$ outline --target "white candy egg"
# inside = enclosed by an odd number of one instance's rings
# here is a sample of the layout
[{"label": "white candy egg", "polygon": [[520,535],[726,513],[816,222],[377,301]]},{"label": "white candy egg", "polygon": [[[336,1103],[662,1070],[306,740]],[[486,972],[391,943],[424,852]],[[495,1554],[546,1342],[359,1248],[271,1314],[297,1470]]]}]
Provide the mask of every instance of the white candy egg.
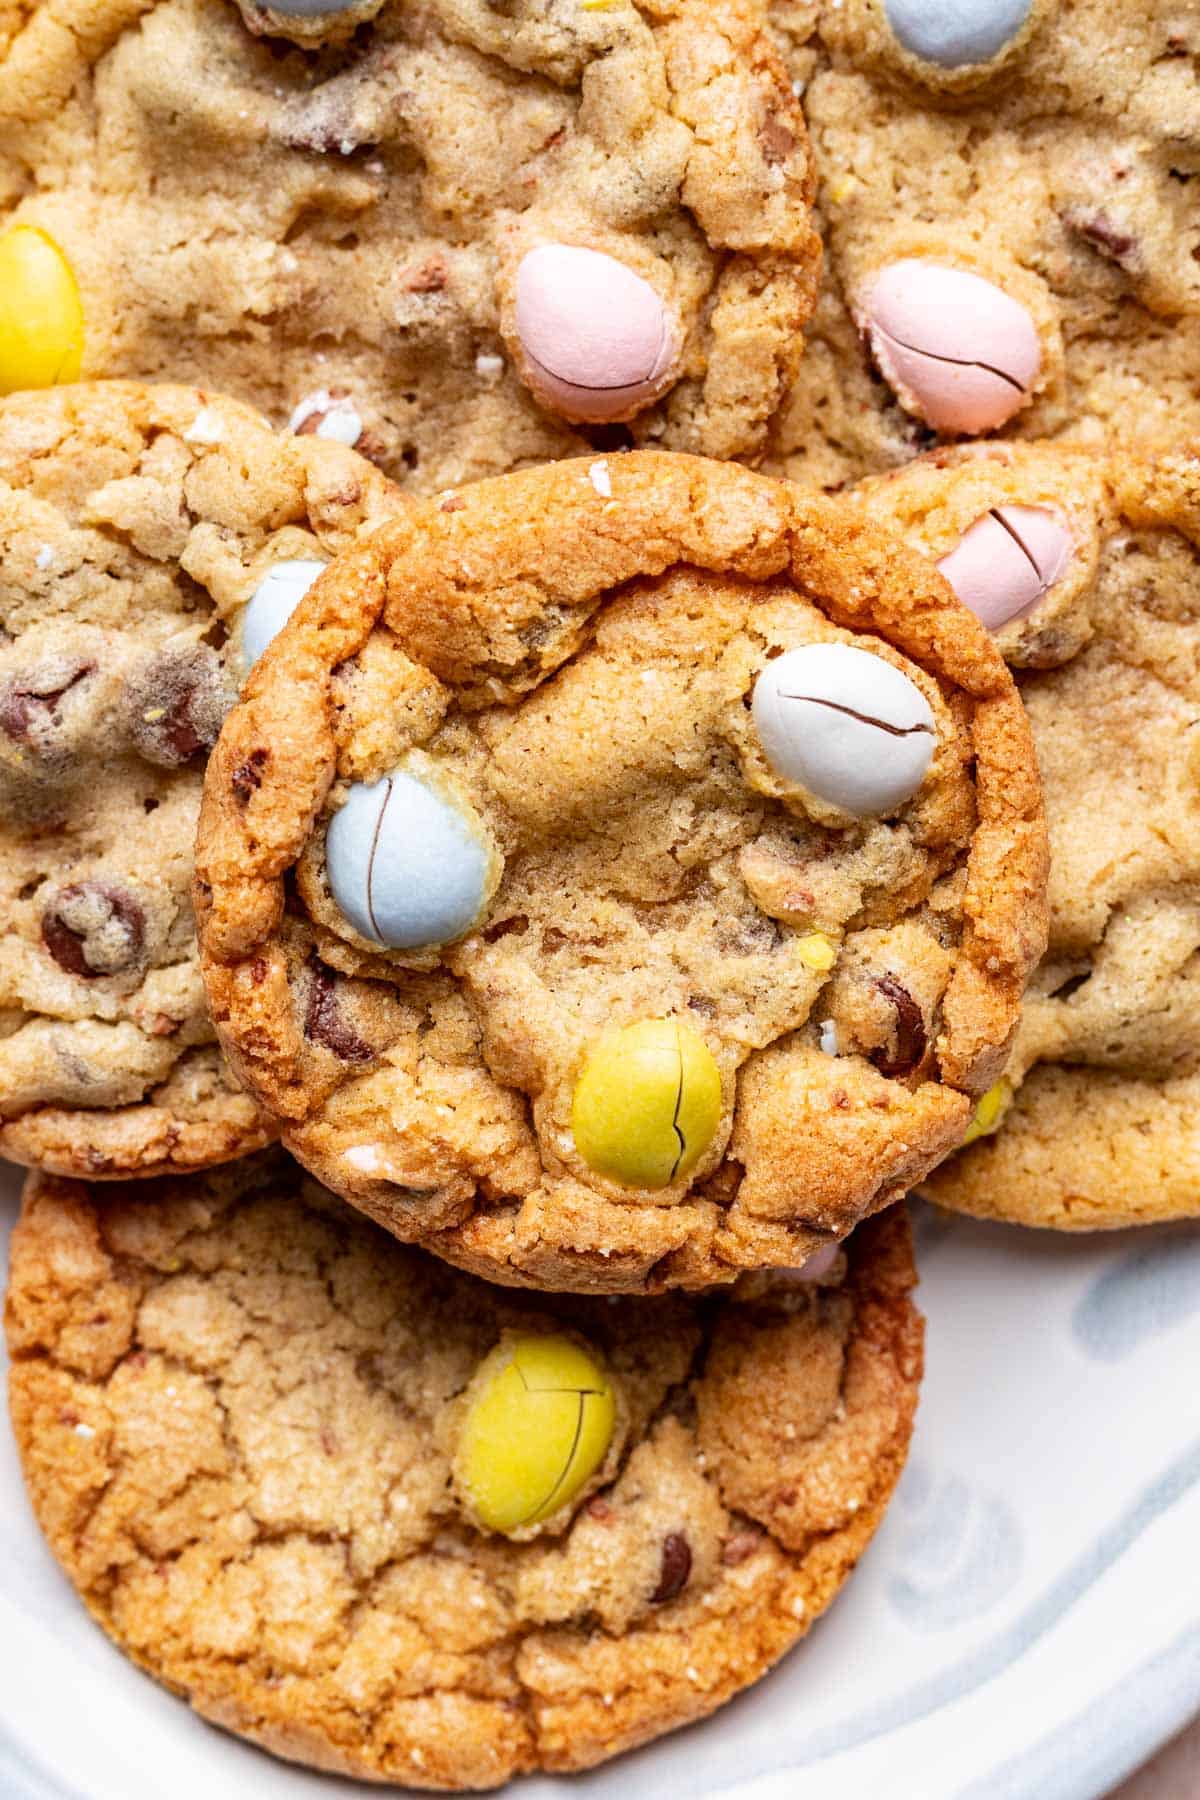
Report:
[{"label": "white candy egg", "polygon": [[273,566],[259,583],[245,609],[240,624],[240,643],[242,661],[247,673],[288,621],[299,604],[327,565],[318,560],[284,560]]},{"label": "white candy egg", "polygon": [[373,784],[353,783],[345,803],[334,816],[326,834],[328,884],[339,908],[361,937],[401,951],[428,948],[458,939],[477,921],[488,899],[495,858],[481,821],[467,803],[447,796],[428,781],[402,766]]},{"label": "white candy egg", "polygon": [[906,675],[879,656],[846,644],[826,643],[800,646],[767,663],[755,685],[751,713],[764,754],[776,773],[830,804],[861,818],[893,812],[919,789],[937,744],[933,714],[923,694]]}]

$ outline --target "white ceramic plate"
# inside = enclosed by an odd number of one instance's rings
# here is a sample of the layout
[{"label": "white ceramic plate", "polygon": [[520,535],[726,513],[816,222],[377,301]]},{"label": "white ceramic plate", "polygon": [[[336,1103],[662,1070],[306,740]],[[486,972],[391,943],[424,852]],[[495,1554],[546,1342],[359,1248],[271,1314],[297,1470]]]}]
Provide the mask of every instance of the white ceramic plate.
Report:
[{"label": "white ceramic plate", "polygon": [[[923,1210],[917,1217],[929,1367],[912,1460],[888,1520],[848,1588],[810,1638],[768,1680],[712,1720],[585,1778],[525,1781],[520,1800],[683,1800],[717,1794],[764,1800],[801,1793],[820,1800],[1097,1800],[1200,1708],[1200,1226],[1075,1241],[972,1224]],[[217,1733],[124,1662],[83,1613],[40,1540],[24,1498],[9,1434],[0,1441],[0,1795],[5,1800],[365,1800],[372,1789],[296,1771]],[[4,1231],[15,1214],[16,1180],[1,1172]]]}]

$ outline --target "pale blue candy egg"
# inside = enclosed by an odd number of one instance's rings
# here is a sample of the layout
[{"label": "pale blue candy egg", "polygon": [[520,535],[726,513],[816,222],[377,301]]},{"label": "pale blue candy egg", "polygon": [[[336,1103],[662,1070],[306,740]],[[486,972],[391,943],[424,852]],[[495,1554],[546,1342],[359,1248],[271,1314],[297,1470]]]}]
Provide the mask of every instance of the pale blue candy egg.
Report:
[{"label": "pale blue candy egg", "polygon": [[987,62],[1018,34],[1029,15],[1033,0],[884,0],[890,25],[899,43],[913,55],[948,69]]},{"label": "pale blue candy egg", "polygon": [[488,896],[491,855],[480,824],[469,807],[450,799],[410,771],[401,768],[372,784],[356,783],[329,826],[326,840],[327,878],[336,903],[357,932],[366,939],[395,949],[416,950],[449,942],[465,933],[480,916]]},{"label": "pale blue candy egg", "polygon": [[299,604],[327,565],[318,560],[284,560],[273,566],[259,583],[246,607],[241,619],[241,657],[247,671],[251,668],[288,621]]}]

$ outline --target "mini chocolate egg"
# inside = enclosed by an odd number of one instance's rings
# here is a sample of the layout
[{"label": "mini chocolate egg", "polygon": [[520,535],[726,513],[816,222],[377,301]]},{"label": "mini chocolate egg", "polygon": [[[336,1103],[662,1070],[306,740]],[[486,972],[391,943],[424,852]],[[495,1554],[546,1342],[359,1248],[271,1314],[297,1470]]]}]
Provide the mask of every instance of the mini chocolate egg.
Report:
[{"label": "mini chocolate egg", "polygon": [[773,1277],[782,1284],[797,1285],[821,1282],[830,1274],[843,1250],[843,1245],[839,1240],[824,1245],[798,1266],[773,1271]]},{"label": "mini chocolate egg", "polygon": [[983,515],[937,565],[961,601],[992,631],[1029,614],[1053,584],[1063,576],[1072,558],[1072,540],[1059,519],[1049,509],[1002,505]]},{"label": "mini chocolate egg", "polygon": [[867,331],[878,367],[905,408],[941,432],[972,434],[1000,427],[1021,407],[1041,368],[1041,344],[1034,321],[1025,307],[993,283],[969,271],[916,259],[905,259],[884,267],[856,303],[857,322]]},{"label": "mini chocolate egg", "polygon": [[491,891],[496,857],[480,819],[467,802],[447,795],[427,779],[402,766],[376,782],[351,784],[349,796],[330,821],[326,841],[328,883],[338,907],[361,937],[390,948],[410,950],[435,947],[462,936],[479,919]]},{"label": "mini chocolate egg", "polygon": [[648,282],[611,256],[578,246],[547,244],[526,253],[518,267],[516,287],[516,328],[526,359],[525,379],[541,401],[572,419],[599,422],[629,417],[667,387],[679,346],[679,331],[666,305]]},{"label": "mini chocolate egg", "polygon": [[299,604],[327,565],[321,561],[305,559],[283,560],[274,565],[258,584],[242,615],[240,623],[240,643],[242,662],[248,672],[277,634],[282,630]]},{"label": "mini chocolate egg", "polygon": [[751,715],[766,759],[777,774],[856,817],[889,814],[911,797],[921,785],[937,744],[933,714],[921,690],[902,672],[877,655],[846,644],[820,643],[798,647],[768,662],[755,683]]},{"label": "mini chocolate egg", "polygon": [[0,233],[0,395],[76,381],[80,375],[84,345],[84,320],[82,304],[74,272],[59,247],[43,230],[19,223]]},{"label": "mini chocolate egg", "polygon": [[522,1334],[503,1341],[483,1360],[470,1386],[455,1459],[456,1484],[472,1512],[486,1529],[504,1534],[518,1533],[545,1520],[577,1498],[604,1461],[613,1438],[616,1421],[615,1395],[606,1374],[590,1354],[568,1336]]},{"label": "mini chocolate egg", "polygon": [[689,1175],[707,1150],[721,1121],[722,1093],[719,1068],[704,1039],[686,1025],[672,1019],[648,1019],[605,1032],[593,1048],[575,1087],[571,1125],[579,1154],[591,1169],[625,1185],[657,1190]]},{"label": "mini chocolate egg", "polygon": [[1032,0],[885,0],[885,9],[890,27],[901,46],[913,55],[949,70],[988,62],[1019,34],[1031,11]]}]

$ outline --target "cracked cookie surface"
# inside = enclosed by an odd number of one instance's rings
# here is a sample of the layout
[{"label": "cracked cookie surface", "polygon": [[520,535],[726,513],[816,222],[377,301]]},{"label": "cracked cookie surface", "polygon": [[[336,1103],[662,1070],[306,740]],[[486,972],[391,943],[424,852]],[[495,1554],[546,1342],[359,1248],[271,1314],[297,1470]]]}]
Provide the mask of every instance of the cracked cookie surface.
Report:
[{"label": "cracked cookie surface", "polygon": [[[1044,945],[1044,827],[1028,729],[1002,658],[932,569],[853,513],[730,465],[635,452],[519,473],[419,504],[328,572],[257,667],[210,763],[196,860],[205,978],[222,1042],[248,1087],[280,1118],[284,1141],[322,1180],[396,1232],[492,1279],[552,1288],[635,1290],[732,1280],[741,1269],[795,1264],[909,1187],[960,1140],[973,1104],[1004,1063],[1026,975]],[[766,760],[750,698],[795,658],[820,665],[808,684],[871,676],[870,716],[817,701],[804,709],[871,739],[848,772],[875,784],[906,740],[873,714],[903,704],[930,721],[907,798],[857,818]],[[416,915],[451,922],[441,938],[401,937]],[[831,742],[810,724],[785,748]],[[813,782],[847,776],[817,759]]]},{"label": "cracked cookie surface", "polygon": [[190,389],[99,383],[0,401],[0,901],[6,926],[0,946],[0,1154],[72,1175],[112,1177],[202,1166],[236,1155],[273,1135],[265,1117],[236,1084],[216,1045],[200,980],[191,904],[192,851],[204,762],[240,680],[239,652],[230,633],[267,568],[287,557],[325,560],[383,511],[389,486],[373,467],[338,445],[277,436],[251,411]]},{"label": "cracked cookie surface", "polygon": [[[580,1769],[708,1713],[767,1670],[827,1607],[873,1535],[907,1455],[921,1371],[922,1336],[907,1222],[900,1208],[862,1227],[818,1282],[777,1281],[717,1300],[559,1300],[496,1289],[400,1246],[285,1162],[267,1157],[190,1178],[104,1188],[33,1176],[15,1234],[8,1311],[11,1414],[33,1505],[54,1552],[94,1617],[130,1656],[210,1719],[282,1756],[330,1771],[419,1787],[493,1787],[522,1771]],[[506,1331],[548,1328],[585,1340],[617,1389],[622,1425],[602,1484],[533,1539],[518,1543],[475,1528],[456,1499],[451,1475],[457,1404],[475,1369]]]},{"label": "cracked cookie surface", "polygon": [[[1173,1],[1035,0],[1021,28],[987,60],[949,68],[903,48],[884,0],[776,0],[774,15],[792,72],[801,86],[820,176],[818,211],[828,257],[828,280],[810,327],[808,352],[778,424],[770,466],[808,484],[830,488],[901,463],[935,442],[940,428],[891,377],[887,348],[872,330],[870,294],[880,272],[906,259],[976,274],[1024,308],[1038,335],[1040,363],[1013,397],[1006,433],[1026,438],[1193,437],[1200,428],[1200,226],[1196,198],[1200,182],[1200,22]],[[988,356],[975,321],[962,320],[980,343],[974,354]]]},{"label": "cracked cookie surface", "polygon": [[864,508],[935,559],[953,558],[966,533],[999,510],[1024,509],[1059,522],[1070,546],[1057,578],[998,634],[1029,714],[1042,773],[1051,852],[1049,948],[1030,985],[1001,1096],[999,1124],[921,1184],[939,1203],[973,1213],[1063,1229],[1109,1228],[1196,1214],[1200,1204],[1200,1143],[1195,1122],[1200,1082],[1200,763],[1200,459],[1189,454],[1067,451],[1052,445],[986,445],[934,454],[858,490]]},{"label": "cracked cookie surface", "polygon": [[[540,362],[548,342],[578,362],[582,385],[598,382],[580,324],[584,311],[615,362],[611,381],[639,389],[594,429],[714,456],[756,455],[800,353],[821,256],[810,216],[813,180],[803,117],[763,25],[761,0],[624,0],[616,4],[403,0],[310,18],[218,0],[68,0],[32,10],[0,59],[0,213],[42,230],[62,249],[80,285],[85,320],[84,375],[197,380],[258,406],[277,424],[354,443],[395,478],[422,492],[587,448],[590,438]],[[545,266],[523,301],[517,287],[526,256],[549,245],[592,253],[609,286]],[[627,326],[661,308],[660,342],[605,335],[625,310]]]}]

